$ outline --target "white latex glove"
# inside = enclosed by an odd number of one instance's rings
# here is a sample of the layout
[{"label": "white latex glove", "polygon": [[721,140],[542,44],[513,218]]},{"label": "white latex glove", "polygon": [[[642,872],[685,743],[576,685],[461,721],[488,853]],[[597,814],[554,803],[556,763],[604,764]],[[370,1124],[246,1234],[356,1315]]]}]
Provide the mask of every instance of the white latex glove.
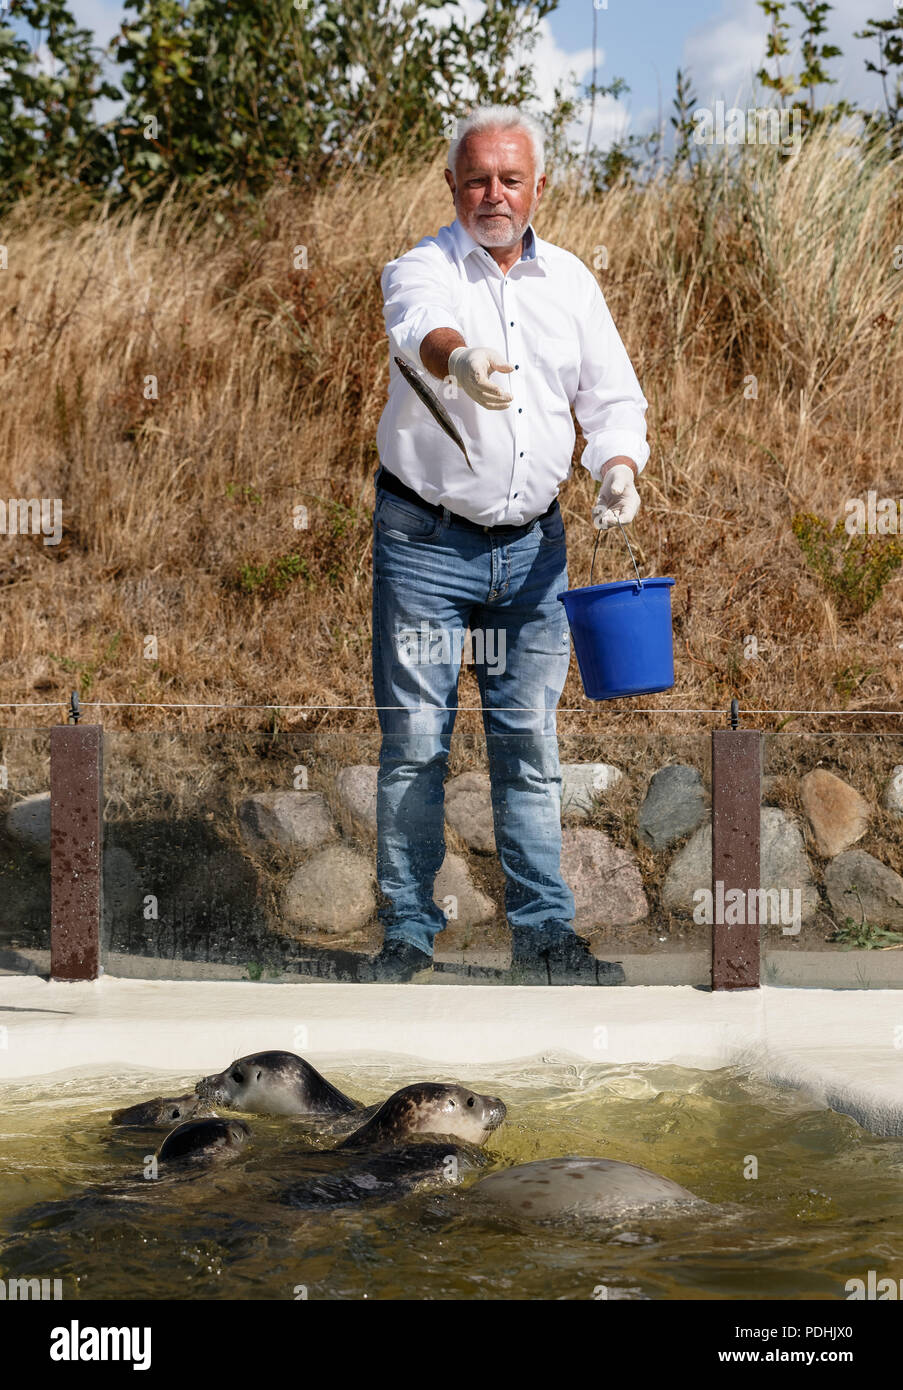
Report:
[{"label": "white latex glove", "polygon": [[636,487],[633,471],[628,465],[617,464],[608,470],[602,481],[597,499],[592,509],[593,522],[596,529],[606,529],[617,524],[618,518],[623,526],[632,521],[636,515],[640,505],[640,497]]},{"label": "white latex glove", "polygon": [[504,392],[498,385],[489,381],[490,372],[499,371],[510,373],[515,369],[492,349],[481,347],[469,348],[462,345],[451,352],[448,363],[449,374],[457,381],[463,391],[474,401],[488,409],[506,409],[514,397]]}]

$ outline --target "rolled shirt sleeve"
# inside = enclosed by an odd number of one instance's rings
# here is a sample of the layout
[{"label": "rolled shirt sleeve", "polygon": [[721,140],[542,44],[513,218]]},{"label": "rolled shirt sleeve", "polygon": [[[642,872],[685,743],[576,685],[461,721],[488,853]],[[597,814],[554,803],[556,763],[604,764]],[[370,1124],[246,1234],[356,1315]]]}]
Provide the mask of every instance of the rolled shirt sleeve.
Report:
[{"label": "rolled shirt sleeve", "polygon": [[598,482],[604,464],[613,457],[622,455],[634,460],[640,473],[649,459],[650,450],[646,437],[645,413],[648,407],[629,357],[595,277],[586,269],[587,294],[591,297],[591,307],[586,317],[578,389],[573,402],[575,414],[587,441],[580,461]]}]

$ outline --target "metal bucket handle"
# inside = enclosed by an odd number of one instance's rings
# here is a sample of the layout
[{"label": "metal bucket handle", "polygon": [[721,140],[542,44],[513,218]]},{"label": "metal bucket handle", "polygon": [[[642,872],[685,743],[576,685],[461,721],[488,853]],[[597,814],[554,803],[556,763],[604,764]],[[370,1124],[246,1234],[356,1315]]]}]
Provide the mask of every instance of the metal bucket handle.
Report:
[{"label": "metal bucket handle", "polygon": [[[627,546],[629,554],[635,570],[638,588],[642,589],[643,583],[627,536],[619,517],[615,514],[616,521]],[[597,550],[602,533],[602,529],[598,529],[591,562],[590,585],[593,583],[593,574]]]}]

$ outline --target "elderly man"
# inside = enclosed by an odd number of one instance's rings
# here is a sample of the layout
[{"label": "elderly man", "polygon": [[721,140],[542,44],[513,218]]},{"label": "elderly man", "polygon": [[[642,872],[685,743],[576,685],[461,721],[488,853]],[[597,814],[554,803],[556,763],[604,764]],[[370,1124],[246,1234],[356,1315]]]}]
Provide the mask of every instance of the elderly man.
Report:
[{"label": "elderly man", "polygon": [[390,353],[430,378],[465,443],[471,466],[391,362],[389,399],[379,422],[373,554],[373,680],[382,733],[377,800],[379,885],[386,899],[384,945],[375,959],[377,979],[406,980],[431,965],[434,937],[447,923],[433,899],[435,878],[444,858],[444,793],[465,632],[471,636],[487,741],[495,843],[506,878],[505,909],[512,936],[512,983],[611,983],[624,979],[620,967],[597,961],[573,929],[574,899],[561,874],[560,776],[555,713],[570,662],[569,630],[558,594],[567,588],[565,533],[556,494],[569,474],[574,442],[572,405],[587,441],[581,462],[601,485],[592,515],[597,528],[632,521],[640,503],[634,480],[648,459],[644,396],[595,278],[576,256],[535,236],[531,223],[545,186],[542,130],[535,121],[511,107],[479,108],[460,124],[445,174],[457,214],[453,222],[386,266],[381,277]]}]

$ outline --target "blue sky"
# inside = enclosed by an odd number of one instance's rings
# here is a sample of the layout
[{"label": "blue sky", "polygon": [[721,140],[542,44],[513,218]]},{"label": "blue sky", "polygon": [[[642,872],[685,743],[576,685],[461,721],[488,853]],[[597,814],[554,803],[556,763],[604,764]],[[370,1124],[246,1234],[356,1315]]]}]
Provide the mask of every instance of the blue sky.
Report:
[{"label": "blue sky", "polygon": [[[598,82],[610,82],[614,76],[624,77],[631,91],[619,100],[598,100],[593,128],[594,142],[603,148],[618,134],[645,131],[670,116],[676,68],[690,70],[695,93],[701,105],[712,106],[716,98],[743,106],[750,104],[752,76],[763,61],[767,21],[754,0],[606,0],[597,0]],[[864,58],[878,56],[874,45],[851,37],[868,17],[889,17],[895,13],[893,0],[835,0],[827,38],[841,46],[844,55],[828,66],[838,85],[818,91],[819,101],[845,96],[869,107],[882,103],[879,79],[865,71]],[[592,64],[593,0],[562,0],[557,11],[544,21],[541,41],[533,56],[540,93],[549,101],[556,82],[573,70],[580,81],[589,81]],[[70,7],[80,24],[93,30],[99,43],[105,43],[116,33],[126,11],[118,0],[70,0]],[[790,5],[787,12],[795,37],[803,20]],[[460,0],[466,15],[483,9],[478,0]],[[107,102],[96,113],[101,120],[112,114]],[[582,140],[586,125],[578,121],[573,134]],[[12,7],[13,26],[22,31]]]}]

